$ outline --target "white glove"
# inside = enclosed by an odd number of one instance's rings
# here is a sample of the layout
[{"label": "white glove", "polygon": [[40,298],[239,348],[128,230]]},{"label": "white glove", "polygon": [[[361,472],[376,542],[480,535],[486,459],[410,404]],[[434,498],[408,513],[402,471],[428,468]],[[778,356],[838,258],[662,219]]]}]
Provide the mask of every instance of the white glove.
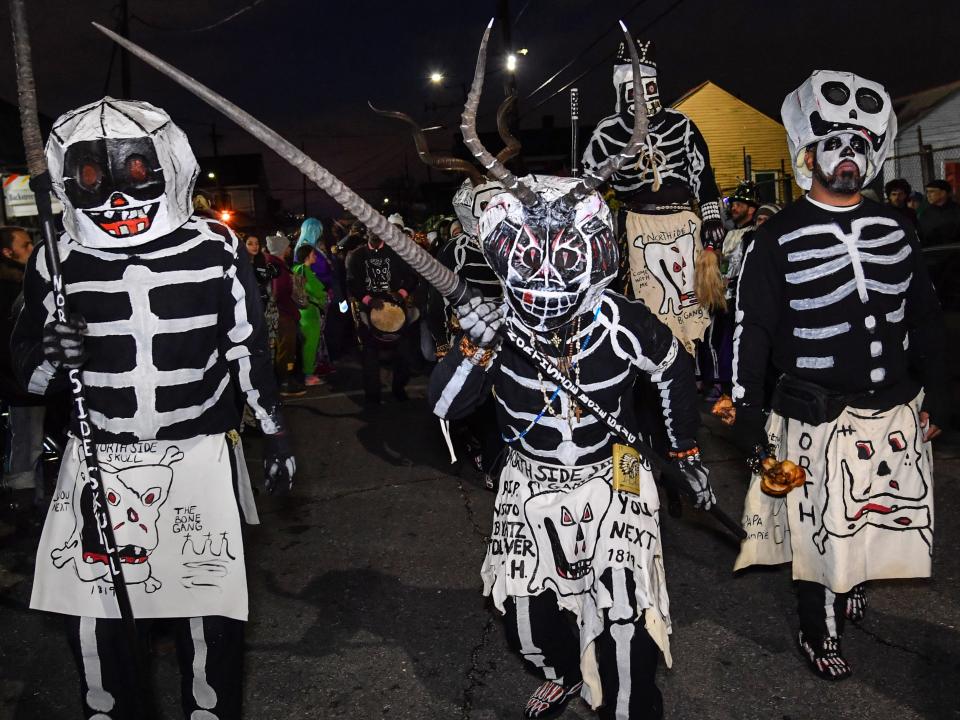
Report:
[{"label": "white glove", "polygon": [[461,328],[472,343],[483,348],[489,348],[497,344],[498,333],[505,316],[505,306],[502,302],[486,299],[481,296],[475,296],[453,308]]}]

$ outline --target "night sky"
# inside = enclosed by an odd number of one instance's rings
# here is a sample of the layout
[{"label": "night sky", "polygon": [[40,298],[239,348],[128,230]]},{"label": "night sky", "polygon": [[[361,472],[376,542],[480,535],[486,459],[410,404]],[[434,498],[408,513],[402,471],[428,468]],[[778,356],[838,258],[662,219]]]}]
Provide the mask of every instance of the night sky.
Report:
[{"label": "night sky", "polygon": [[[405,163],[418,178],[423,173],[408,135],[398,124],[372,115],[365,102],[409,112],[425,125],[458,126],[462,99],[460,84],[470,80],[482,31],[497,9],[495,0],[464,2],[409,0],[405,2],[273,0],[129,0],[131,39],[204,82],[305,148],[315,159],[369,198],[386,177],[402,175]],[[633,33],[656,41],[662,93],[669,101],[708,78],[778,120],[781,99],[817,68],[850,70],[884,83],[894,97],[959,79],[956,3],[750,0],[745,2],[682,0],[510,0],[514,47],[530,49],[517,71],[522,126],[538,127],[544,115],[555,115],[557,125],[567,125],[568,94],[564,91],[539,108],[538,104],[582,72],[594,68],[580,80],[582,122],[592,123],[612,111],[611,57],[619,41],[617,19],[624,18]],[[106,86],[112,43],[89,26],[90,20],[115,27],[118,4],[113,0],[28,0],[40,111],[52,117],[107,94],[120,95],[119,60],[115,61],[110,86]],[[198,155],[211,154],[210,123],[216,120],[221,153],[259,151],[258,145],[228,121],[136,59],[132,59],[132,94],[166,109],[189,135]],[[272,192],[294,210],[300,208],[300,180],[280,159],[264,152]],[[503,95],[502,38],[495,26],[481,115],[490,119]],[[0,98],[16,102],[14,67],[9,42],[0,43]],[[310,211],[327,214],[335,208],[320,192],[310,193]],[[572,65],[547,87],[530,97],[535,87],[573,60]],[[431,86],[426,77],[435,69],[446,74],[446,87]],[[4,37],[10,30],[6,2],[0,8]],[[449,140],[436,134],[437,148],[449,147]],[[216,23],[249,6],[230,21]]]}]

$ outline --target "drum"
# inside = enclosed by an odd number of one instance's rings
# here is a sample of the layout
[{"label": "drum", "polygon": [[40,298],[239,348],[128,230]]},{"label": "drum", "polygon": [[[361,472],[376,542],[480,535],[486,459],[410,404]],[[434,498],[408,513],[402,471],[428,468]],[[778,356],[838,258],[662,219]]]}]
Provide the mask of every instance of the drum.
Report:
[{"label": "drum", "polygon": [[380,302],[379,307],[371,308],[369,312],[361,310],[359,314],[361,320],[369,329],[374,339],[381,343],[392,344],[398,340],[404,328],[415,321],[420,316],[416,308],[406,307],[397,297],[386,295],[375,295]]}]

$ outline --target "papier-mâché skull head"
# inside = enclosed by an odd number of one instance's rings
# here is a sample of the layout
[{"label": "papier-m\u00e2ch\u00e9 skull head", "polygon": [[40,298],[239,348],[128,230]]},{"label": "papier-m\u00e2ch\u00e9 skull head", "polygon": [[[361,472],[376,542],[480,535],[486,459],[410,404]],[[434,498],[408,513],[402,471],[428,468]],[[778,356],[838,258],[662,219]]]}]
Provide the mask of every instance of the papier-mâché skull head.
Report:
[{"label": "papier-m\u00e2ch\u00e9 skull head", "polygon": [[579,181],[571,178],[528,176],[521,181],[536,194],[540,201],[529,207],[511,193],[502,192],[493,197],[480,217],[480,238],[486,260],[502,282],[506,301],[524,325],[536,331],[550,330],[566,324],[579,313],[594,307],[602,291],[614,279],[618,266],[618,253],[609,210],[598,193],[592,192],[573,204],[567,194]]},{"label": "papier-m\u00e2ch\u00e9 skull head", "polygon": [[64,205],[64,223],[69,235],[85,246],[100,248],[122,248],[139,246],[163,236],[181,226],[192,214],[192,192],[199,168],[186,136],[171,120],[166,112],[145,102],[106,98],[62,115],[55,123],[46,147],[46,155],[55,192]]},{"label": "papier-m\u00e2ch\u00e9 skull head", "polygon": [[[655,57],[654,45],[652,41],[643,42],[638,39],[639,64],[641,93],[648,117],[652,117],[662,110]],[[621,42],[614,63],[613,82],[617,93],[616,112],[627,117],[633,116],[635,107],[635,86],[630,53],[625,42]]]},{"label": "papier-m\u00e2ch\u00e9 skull head", "polygon": [[805,167],[804,156],[807,147],[841,133],[858,132],[868,139],[867,166],[863,179],[864,186],[877,176],[897,132],[897,123],[890,96],[882,85],[848,72],[817,70],[803,84],[785,98],[781,111],[783,122],[787,132],[789,149],[793,160],[798,184],[806,190],[812,186],[812,172]]},{"label": "papier-m\u00e2ch\u00e9 skull head", "polygon": [[452,202],[455,213],[465,234],[475,239],[479,237],[479,217],[494,196],[504,191],[504,185],[497,181],[487,181],[475,186],[470,178],[464,180],[454,196]]}]

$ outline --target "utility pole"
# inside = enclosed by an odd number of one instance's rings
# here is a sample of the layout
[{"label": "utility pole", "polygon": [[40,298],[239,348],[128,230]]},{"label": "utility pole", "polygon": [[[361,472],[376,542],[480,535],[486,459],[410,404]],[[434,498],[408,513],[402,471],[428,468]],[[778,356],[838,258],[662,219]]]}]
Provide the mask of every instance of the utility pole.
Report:
[{"label": "utility pole", "polygon": [[211,125],[210,135],[212,146],[214,170],[216,183],[215,204],[219,210],[224,206],[223,198],[222,183],[219,161],[218,140],[222,136],[217,133],[215,120]]},{"label": "utility pole", "polygon": [[[120,49],[121,69],[121,97],[128,100],[131,99],[131,89],[130,62],[129,53],[124,49]],[[119,34],[125,38],[129,38],[129,11],[128,0],[120,0],[120,23]]]}]

